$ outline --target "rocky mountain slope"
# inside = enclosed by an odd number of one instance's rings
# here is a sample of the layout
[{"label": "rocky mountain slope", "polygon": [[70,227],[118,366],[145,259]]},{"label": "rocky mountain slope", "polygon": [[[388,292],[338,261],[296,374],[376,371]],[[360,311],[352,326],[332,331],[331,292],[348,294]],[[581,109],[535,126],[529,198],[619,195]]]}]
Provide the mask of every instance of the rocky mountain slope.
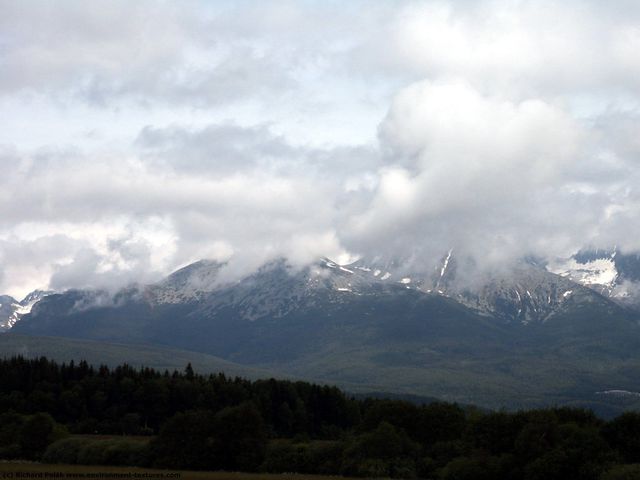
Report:
[{"label": "rocky mountain slope", "polygon": [[567,275],[558,275],[529,260],[513,269],[475,283],[462,278],[455,254],[450,253],[426,273],[410,272],[391,262],[359,262],[343,266],[325,258],[303,268],[294,268],[284,260],[273,261],[239,281],[225,282],[223,264],[207,261],[195,262],[153,285],[128,287],[115,293],[77,290],[46,296],[11,329],[15,334],[72,338],[124,344],[143,344],[209,354],[237,364],[343,385],[353,391],[364,389],[410,393],[490,406],[526,406],[551,403],[594,402],[601,405],[608,396],[595,393],[613,390],[640,391],[637,379],[640,375],[640,331],[638,314],[596,290],[576,283]]},{"label": "rocky mountain slope", "polygon": [[602,302],[602,297],[614,299],[615,296],[592,281],[596,275],[595,269],[590,264],[584,268],[591,268],[591,275],[578,275],[579,268],[568,268],[552,271],[545,265],[527,259],[507,269],[484,273],[480,276],[466,276],[469,271],[468,265],[459,269],[458,260],[453,252],[449,251],[438,264],[429,269],[418,269],[407,267],[405,262],[387,262],[360,260],[348,268],[368,273],[377,279],[389,283],[399,283],[409,288],[413,288],[429,294],[435,294],[451,298],[481,315],[495,318],[505,323],[519,323],[524,325],[534,322],[544,322],[563,311],[565,306],[580,303]]},{"label": "rocky mountain slope", "polygon": [[[302,276],[291,275],[290,269],[284,269],[288,274],[278,280],[289,286],[285,293],[262,287],[263,298],[245,298],[242,302],[243,317],[252,319],[267,315],[278,316],[316,286],[337,292],[358,294],[368,290],[393,285],[451,298],[481,315],[494,317],[506,323],[515,322],[525,324],[545,321],[561,310],[571,296],[575,302],[597,301],[594,292],[628,308],[640,310],[640,256],[619,254],[615,249],[611,251],[598,251],[582,252],[569,259],[543,265],[530,261],[523,261],[509,270],[492,272],[479,280],[467,278],[465,268],[459,273],[459,260],[451,250],[430,268],[406,267],[406,262],[362,259],[350,265],[342,266],[326,258],[307,268]],[[210,302],[212,295],[221,305],[207,307],[215,309],[228,302],[223,292],[229,292],[229,287],[219,275],[223,265],[213,261],[203,260],[182,268],[156,284],[145,286],[134,286],[114,294],[100,291],[70,292],[76,298],[75,309],[79,310],[129,301],[137,296],[150,305],[187,305],[197,302]],[[2,297],[0,304],[0,330],[8,330],[44,296],[51,293],[36,290],[20,302],[10,297]],[[241,295],[246,296],[246,285],[266,277],[262,273],[285,261],[280,260],[264,266],[257,272],[234,285],[234,296]]]}]

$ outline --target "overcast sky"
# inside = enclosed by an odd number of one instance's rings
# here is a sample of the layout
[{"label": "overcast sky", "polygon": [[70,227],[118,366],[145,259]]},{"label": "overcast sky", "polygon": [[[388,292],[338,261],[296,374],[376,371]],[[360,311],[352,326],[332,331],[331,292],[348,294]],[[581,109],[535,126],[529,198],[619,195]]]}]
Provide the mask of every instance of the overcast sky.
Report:
[{"label": "overcast sky", "polygon": [[32,289],[122,285],[132,281],[151,282],[178,267],[203,257],[229,261],[229,274],[239,275],[278,255],[302,264],[323,254],[341,260],[361,255],[404,256],[427,266],[450,248],[488,263],[509,261],[528,254],[551,258],[567,256],[587,245],[640,250],[640,1],[453,1],[449,2],[353,1],[40,1],[0,0],[0,292],[20,297]]}]

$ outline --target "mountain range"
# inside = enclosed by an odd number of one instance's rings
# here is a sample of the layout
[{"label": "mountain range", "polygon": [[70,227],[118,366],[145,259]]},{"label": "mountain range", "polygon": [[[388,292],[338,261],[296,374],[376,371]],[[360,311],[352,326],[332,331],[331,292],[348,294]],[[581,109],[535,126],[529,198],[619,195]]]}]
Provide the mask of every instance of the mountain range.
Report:
[{"label": "mountain range", "polygon": [[450,251],[437,264],[425,269],[404,267],[407,262],[365,258],[344,266],[325,258],[303,268],[295,268],[283,259],[271,261],[252,274],[233,282],[226,282],[222,263],[204,260],[191,264],[152,285],[134,285],[117,291],[81,290],[42,294],[36,303],[12,301],[14,320],[5,322],[11,329],[0,349],[30,337],[46,338],[49,343],[66,340],[101,342],[93,345],[141,345],[211,356],[234,365],[295,377],[339,384],[352,391],[382,391],[429,396],[490,407],[518,408],[549,404],[577,404],[590,406],[607,415],[639,404],[640,352],[640,311],[635,286],[640,278],[640,258],[613,250],[581,252],[567,261],[548,264],[527,258],[512,267],[477,279],[466,276],[467,266]]}]

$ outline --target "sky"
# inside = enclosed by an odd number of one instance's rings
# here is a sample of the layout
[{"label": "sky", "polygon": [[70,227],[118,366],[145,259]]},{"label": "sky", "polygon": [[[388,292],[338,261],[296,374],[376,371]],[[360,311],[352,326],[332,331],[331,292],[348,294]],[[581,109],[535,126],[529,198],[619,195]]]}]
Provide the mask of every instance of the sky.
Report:
[{"label": "sky", "polygon": [[342,262],[359,257],[410,258],[415,265],[428,267],[450,249],[488,266],[508,263],[529,254],[548,260],[568,257],[583,247],[617,247],[626,252],[640,251],[640,4],[635,1],[307,1],[37,1],[0,0],[0,292],[20,298],[35,288],[116,288],[132,282],[151,282],[201,257],[225,261],[227,278],[245,275],[268,260],[284,256],[299,266],[325,255]]}]

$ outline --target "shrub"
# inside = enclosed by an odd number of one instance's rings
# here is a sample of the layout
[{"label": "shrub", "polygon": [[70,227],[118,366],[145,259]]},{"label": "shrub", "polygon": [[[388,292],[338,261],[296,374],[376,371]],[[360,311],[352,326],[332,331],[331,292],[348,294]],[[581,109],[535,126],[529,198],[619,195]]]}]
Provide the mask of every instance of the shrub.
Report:
[{"label": "shrub", "polygon": [[147,462],[147,454],[148,448],[146,443],[140,441],[127,439],[105,441],[103,446],[104,450],[103,458],[105,465],[124,466],[144,466]]},{"label": "shrub", "polygon": [[264,459],[266,444],[266,431],[262,417],[253,404],[247,403],[234,407],[227,407],[214,415],[208,411],[192,411],[178,414],[168,420],[150,447],[156,466],[168,468],[184,468],[200,470],[217,470],[215,469],[253,471],[260,466]]},{"label": "shrub", "polygon": [[80,449],[77,458],[77,463],[84,465],[101,465],[105,464],[105,443],[109,441],[101,440],[94,440],[86,442]]},{"label": "shrub", "polygon": [[341,462],[344,452],[345,444],[341,441],[321,441],[310,443],[306,451],[307,461],[311,469],[306,473],[315,473],[329,475],[338,475],[341,468]]},{"label": "shrub", "polygon": [[605,473],[601,476],[601,480],[640,480],[640,464],[628,464],[624,465],[618,465],[612,468]]},{"label": "shrub", "polygon": [[261,466],[260,470],[271,473],[307,473],[308,467],[307,449],[308,445],[295,443],[285,440],[277,440],[270,443],[267,448],[264,462]]},{"label": "shrub", "polygon": [[18,433],[18,442],[20,446],[22,458],[37,459],[41,457],[48,445],[59,439],[66,437],[68,433],[64,427],[56,423],[50,415],[45,413],[37,413],[26,418]]},{"label": "shrub", "polygon": [[87,443],[84,439],[71,437],[59,440],[49,445],[42,456],[42,460],[44,463],[63,464],[76,464],[78,461],[78,455],[80,451]]},{"label": "shrub", "polygon": [[21,453],[21,448],[19,442],[19,433],[26,419],[26,417],[13,412],[7,412],[0,415],[0,458],[9,459],[19,458]]},{"label": "shrub", "polygon": [[497,478],[502,478],[499,474],[499,461],[494,457],[482,458],[464,457],[460,457],[448,463],[441,473],[442,480],[493,480]]},{"label": "shrub", "polygon": [[215,433],[215,419],[213,413],[206,411],[190,411],[177,414],[168,420],[162,428],[158,437],[152,441],[150,446],[155,466],[163,468],[185,468],[197,470],[215,469],[210,453],[209,440]]}]

